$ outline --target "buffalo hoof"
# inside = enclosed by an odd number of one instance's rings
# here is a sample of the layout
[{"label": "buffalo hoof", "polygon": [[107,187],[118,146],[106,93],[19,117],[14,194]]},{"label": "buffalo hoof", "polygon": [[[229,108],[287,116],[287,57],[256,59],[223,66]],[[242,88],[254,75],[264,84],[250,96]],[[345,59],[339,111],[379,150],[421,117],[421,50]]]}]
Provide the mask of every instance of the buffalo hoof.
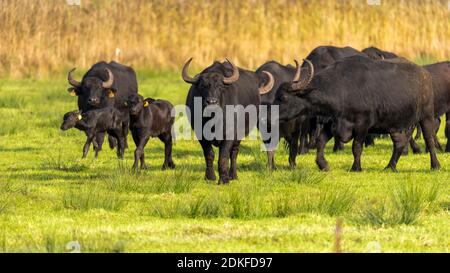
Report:
[{"label": "buffalo hoof", "polygon": [[214,172],[210,173],[207,172],[205,175],[205,180],[215,181],[216,179],[216,174],[215,176]]},{"label": "buffalo hoof", "polygon": [[108,142],[110,149],[114,149],[117,145],[117,142],[115,138],[108,137]]},{"label": "buffalo hoof", "polygon": [[220,177],[218,183],[218,185],[227,184],[228,184],[230,179],[227,177]]},{"label": "buffalo hoof", "polygon": [[352,172],[361,172],[362,170],[363,169],[359,166],[351,166],[353,167],[349,170]]},{"label": "buffalo hoof", "polygon": [[385,171],[391,171],[397,173],[398,171],[396,168],[396,167],[389,165],[385,167],[384,170]]},{"label": "buffalo hoof", "polygon": [[329,165],[328,164],[326,161],[316,161],[317,166],[318,166],[321,171],[329,171],[330,169]]},{"label": "buffalo hoof", "polygon": [[230,171],[229,174],[229,179],[232,180],[237,180],[238,178],[237,173],[236,171],[232,172],[234,171]]},{"label": "buffalo hoof", "polygon": [[162,166],[162,170],[171,169],[175,169],[175,164],[172,162],[168,162],[170,163],[164,163]]},{"label": "buffalo hoof", "polygon": [[140,169],[142,170],[146,170],[150,168],[148,166],[144,164],[145,165],[141,165]]},{"label": "buffalo hoof", "polygon": [[439,170],[441,167],[439,163],[438,162],[436,163],[431,165],[431,170]]}]

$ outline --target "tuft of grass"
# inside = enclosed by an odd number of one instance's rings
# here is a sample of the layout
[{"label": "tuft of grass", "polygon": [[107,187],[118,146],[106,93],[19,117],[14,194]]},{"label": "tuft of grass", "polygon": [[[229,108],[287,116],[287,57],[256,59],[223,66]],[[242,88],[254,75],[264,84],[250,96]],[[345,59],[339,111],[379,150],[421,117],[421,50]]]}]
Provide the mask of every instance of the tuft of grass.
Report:
[{"label": "tuft of grass", "polygon": [[389,198],[376,201],[367,202],[360,210],[356,218],[356,222],[363,224],[367,224],[375,226],[388,226],[404,224],[407,225],[415,224],[419,219],[425,210],[430,210],[435,208],[440,192],[440,184],[434,183],[430,186],[425,186],[418,183],[409,183],[405,182],[393,189]]},{"label": "tuft of grass", "polygon": [[85,211],[93,209],[103,209],[109,211],[118,211],[124,207],[126,203],[126,199],[122,197],[119,193],[115,192],[105,192],[102,188],[97,185],[90,185],[80,188],[67,190],[62,196],[62,204],[64,208]]},{"label": "tuft of grass", "polygon": [[296,169],[290,172],[288,176],[285,176],[287,182],[293,182],[299,184],[314,185],[318,184],[324,180],[326,176],[327,175],[323,172],[312,171],[312,170],[307,168],[301,167],[303,168]]},{"label": "tuft of grass", "polygon": [[61,149],[59,149],[58,153],[56,156],[52,156],[48,157],[44,160],[42,160],[41,167],[45,169],[69,172],[81,172],[86,170],[89,168],[78,159],[72,159],[68,161],[64,159],[63,154]]},{"label": "tuft of grass", "polygon": [[337,216],[342,215],[349,212],[352,208],[356,199],[356,191],[351,188],[347,186],[334,185],[327,188],[322,192],[319,193],[317,198],[313,196],[305,199],[303,205],[307,210],[318,213],[322,213],[326,214],[330,216]]}]

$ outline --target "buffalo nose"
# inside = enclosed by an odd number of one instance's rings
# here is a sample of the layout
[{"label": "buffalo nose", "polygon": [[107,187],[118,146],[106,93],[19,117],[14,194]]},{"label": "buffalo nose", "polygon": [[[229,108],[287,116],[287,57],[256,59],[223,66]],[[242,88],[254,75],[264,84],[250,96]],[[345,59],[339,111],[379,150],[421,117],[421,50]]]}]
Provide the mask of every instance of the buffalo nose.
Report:
[{"label": "buffalo nose", "polygon": [[88,103],[93,104],[97,104],[99,100],[96,98],[89,98],[88,101]]},{"label": "buffalo nose", "polygon": [[219,101],[215,98],[213,97],[210,97],[206,98],[207,105],[208,104],[217,104],[218,102]]}]

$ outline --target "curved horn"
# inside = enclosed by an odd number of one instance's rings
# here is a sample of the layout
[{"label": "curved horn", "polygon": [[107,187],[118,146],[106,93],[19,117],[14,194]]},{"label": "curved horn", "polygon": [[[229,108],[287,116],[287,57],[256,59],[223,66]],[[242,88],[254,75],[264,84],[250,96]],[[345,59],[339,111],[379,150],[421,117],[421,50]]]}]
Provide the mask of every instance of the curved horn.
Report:
[{"label": "curved horn", "polygon": [[259,93],[261,94],[265,94],[271,91],[274,85],[275,81],[273,75],[269,72],[265,71],[261,71],[264,73],[268,76],[269,80],[269,82],[265,85],[261,87],[259,87]]},{"label": "curved horn", "polygon": [[182,69],[182,77],[184,81],[191,84],[195,84],[198,80],[198,75],[193,78],[188,75],[188,68],[193,58],[191,57],[184,65]]},{"label": "curved horn", "polygon": [[107,68],[104,69],[107,71],[108,75],[108,79],[107,81],[102,83],[102,87],[105,88],[109,88],[113,85],[114,79],[114,77],[111,71]]},{"label": "curved horn", "polygon": [[239,78],[239,71],[237,67],[237,66],[234,65],[230,60],[226,59],[227,62],[231,65],[233,70],[233,74],[229,77],[224,77],[223,82],[223,83],[228,84],[230,84],[238,80]]},{"label": "curved horn", "polygon": [[296,83],[292,83],[292,85],[291,86],[293,91],[300,91],[307,87],[313,78],[314,74],[314,67],[312,63],[309,60],[305,59],[303,60],[306,62],[307,62],[310,68],[308,71],[308,75],[305,80],[300,80],[300,81]]},{"label": "curved horn", "polygon": [[299,65],[298,61],[294,59],[294,61],[296,65],[296,72],[293,79],[293,82],[298,82],[300,80],[301,72],[301,67]]},{"label": "curved horn", "polygon": [[82,84],[81,83],[77,81],[74,79],[73,79],[72,75],[73,71],[77,68],[73,68],[73,69],[69,71],[68,76],[68,80],[69,84],[73,86],[74,87],[78,87]]}]

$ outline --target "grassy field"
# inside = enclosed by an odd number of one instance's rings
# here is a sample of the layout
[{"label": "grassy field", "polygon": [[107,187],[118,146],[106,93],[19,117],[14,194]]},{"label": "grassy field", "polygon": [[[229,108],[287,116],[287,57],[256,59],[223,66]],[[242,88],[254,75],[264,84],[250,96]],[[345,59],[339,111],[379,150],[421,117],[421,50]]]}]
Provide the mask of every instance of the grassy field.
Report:
[{"label": "grassy field", "polygon": [[[174,147],[175,170],[160,171],[163,160],[163,145],[157,140],[150,141],[145,150],[150,169],[139,173],[131,173],[133,142],[129,139],[130,146],[123,161],[116,160],[114,152],[105,147],[96,161],[91,150],[87,159],[81,160],[81,149],[85,139],[84,134],[76,130],[59,131],[63,113],[76,108],[76,99],[67,95],[65,74],[52,79],[32,80],[0,79],[0,244],[0,252],[68,252],[68,243],[74,241],[80,243],[82,252],[154,252],[227,251],[322,252],[334,251],[336,218],[343,219],[342,249],[346,252],[450,252],[450,154],[438,154],[443,170],[430,172],[428,155],[409,155],[400,159],[397,173],[382,171],[390,158],[391,144],[388,139],[377,140],[377,145],[363,151],[363,173],[349,173],[352,157],[348,144],[346,150],[334,155],[328,148],[327,155],[333,171],[326,173],[318,172],[314,162],[314,152],[297,158],[298,167],[293,170],[288,168],[287,153],[282,147],[277,154],[278,171],[267,171],[265,154],[259,150],[260,142],[244,141],[238,161],[239,180],[225,186],[204,182],[204,162],[201,149],[196,141],[177,141]],[[147,96],[169,99],[175,104],[183,103],[188,89],[177,73],[157,73],[149,71],[138,71],[141,94]],[[443,142],[442,129],[439,136]]]}]

